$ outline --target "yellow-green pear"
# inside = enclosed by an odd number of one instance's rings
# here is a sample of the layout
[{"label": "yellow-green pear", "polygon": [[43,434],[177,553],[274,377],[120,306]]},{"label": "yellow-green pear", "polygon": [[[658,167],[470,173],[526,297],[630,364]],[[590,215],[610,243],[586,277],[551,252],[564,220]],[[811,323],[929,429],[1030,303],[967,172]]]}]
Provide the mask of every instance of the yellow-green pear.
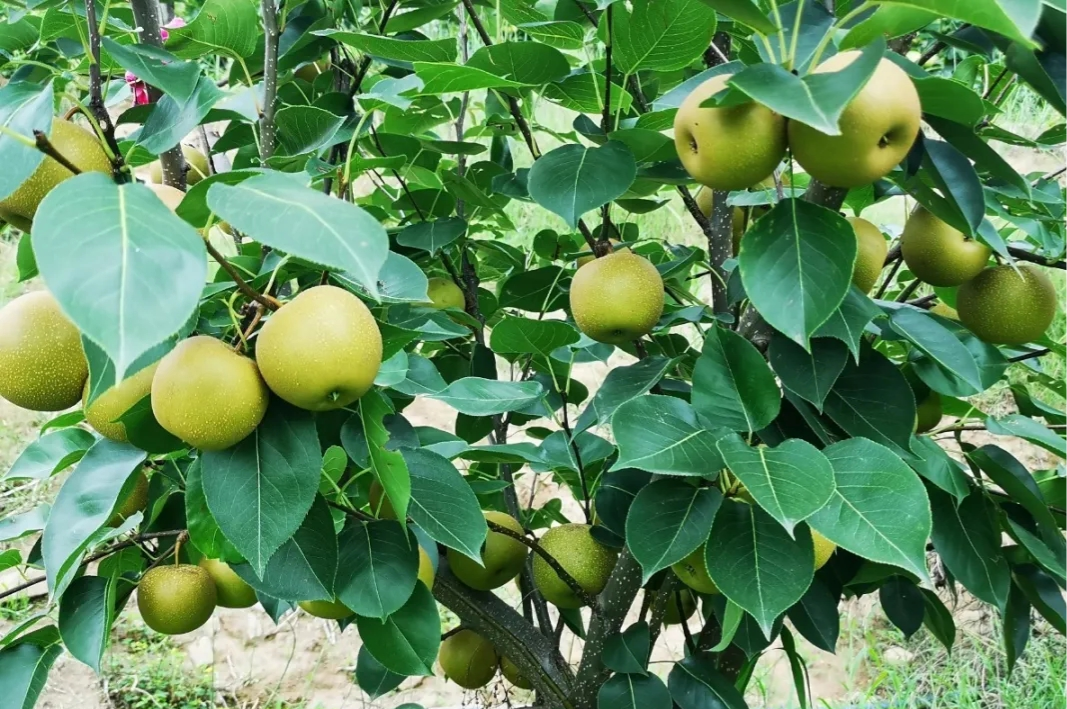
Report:
[{"label": "yellow-green pear", "polygon": [[452,308],[460,310],[465,310],[465,297],[463,292],[457,284],[449,278],[434,277],[429,279],[427,292],[430,299],[430,304],[433,308],[440,309]]},{"label": "yellow-green pear", "polygon": [[464,628],[446,638],[441,644],[438,659],[446,677],[465,689],[477,689],[488,684],[496,673],[499,659],[495,647],[487,640],[472,630]]},{"label": "yellow-green pear", "polygon": [[[484,567],[454,549],[449,548],[447,552],[450,568],[459,580],[468,586],[477,590],[488,591],[502,586],[517,576],[524,567],[528,551],[528,547],[512,537],[490,530],[482,547],[481,557]],[[487,520],[522,535],[523,529],[519,522],[505,512],[487,511],[483,513]]]},{"label": "yellow-green pear", "polygon": [[500,656],[500,670],[504,677],[514,686],[521,689],[529,690],[533,690],[533,684],[510,659],[505,656]]},{"label": "yellow-green pear", "polygon": [[155,372],[158,366],[158,362],[145,367],[102,393],[89,406],[84,405],[89,396],[90,382],[86,382],[83,392],[83,407],[86,421],[103,436],[112,440],[123,442],[128,440],[125,426],[119,420],[126,412],[150,393]]},{"label": "yellow-green pear", "polygon": [[1047,275],[1035,265],[1020,263],[1015,266],[1003,265],[987,269],[971,280],[960,286],[957,292],[957,306],[960,322],[986,343],[1014,345],[1032,342],[1043,335],[1056,316],[1058,297],[1054,285]]},{"label": "yellow-green pear", "polygon": [[959,316],[957,310],[942,302],[938,302],[930,308],[930,312],[947,319],[959,321]]},{"label": "yellow-green pear", "polygon": [[815,570],[821,569],[829,560],[838,546],[814,530],[811,530],[811,534],[814,548],[814,566]]},{"label": "yellow-green pear", "polygon": [[[192,146],[182,144],[182,152],[188,168],[186,174],[186,184],[190,188],[211,174],[208,157],[200,150]],[[163,184],[162,166],[161,161],[157,160],[149,164],[149,178],[152,183]]]},{"label": "yellow-green pear", "polygon": [[[565,571],[589,594],[595,596],[603,590],[614,567],[617,555],[615,551],[602,545],[592,536],[589,525],[572,523],[554,527],[548,530],[540,540],[541,547],[560,564]],[[583,604],[582,600],[540,555],[534,555],[532,567],[534,583],[546,600],[560,608],[580,608]]]},{"label": "yellow-green pear", "polygon": [[707,570],[705,559],[705,545],[702,545],[695,550],[682,560],[673,564],[671,568],[681,581],[690,588],[700,593],[707,594],[719,594],[719,589],[712,580]]},{"label": "yellow-green pear", "polygon": [[687,588],[682,588],[681,590],[671,593],[667,601],[666,609],[663,622],[667,625],[675,625],[680,624],[687,620],[695,613],[697,606],[696,599],[691,591]]},{"label": "yellow-green pear", "polygon": [[88,373],[88,367],[82,347],[79,331],[61,310],[56,300],[46,290],[21,295],[0,308],[0,396],[22,408],[38,411],[59,411],[75,405],[80,398]]},{"label": "yellow-green pear", "polygon": [[315,601],[302,601],[298,602],[298,606],[310,615],[320,618],[330,620],[339,620],[353,615],[353,611],[339,601],[313,600]]},{"label": "yellow-green pear", "polygon": [[372,514],[379,519],[397,519],[396,513],[385,492],[383,486],[376,478],[371,484],[369,491],[369,506]]},{"label": "yellow-green pear", "polygon": [[[577,268],[581,268],[587,264],[593,262],[597,257],[593,254],[588,252],[584,252],[584,255],[579,256],[576,261]],[[610,248],[609,253],[613,253],[617,250],[629,250],[629,246],[619,246],[623,243],[618,240],[613,238],[608,240]]]},{"label": "yellow-green pear", "polygon": [[138,512],[144,512],[148,502],[149,482],[143,471],[139,471],[127,484],[129,490],[121,500],[120,504],[105,525],[111,527],[117,527]]},{"label": "yellow-green pear", "polygon": [[32,228],[32,221],[20,215],[4,209],[0,206],[0,220],[6,222],[15,228],[28,234]]},{"label": "yellow-green pear", "polygon": [[435,570],[431,559],[428,553],[420,545],[419,550],[419,564],[417,577],[427,588],[432,590],[435,580]]},{"label": "yellow-green pear", "polygon": [[211,616],[216,606],[217,594],[215,585],[207,571],[199,566],[187,564],[164,564],[146,572],[139,582],[137,597],[138,608],[143,619],[148,626],[157,632],[169,635],[185,634],[202,626]]},{"label": "yellow-green pear", "polygon": [[674,136],[677,153],[684,167],[695,181],[716,190],[741,190],[754,185],[771,175],[784,157],[787,143],[785,118],[753,100],[731,107],[701,108],[701,103],[725,88],[730,75],[719,75],[709,79],[694,89],[681,104],[674,119]]},{"label": "yellow-green pear", "polygon": [[194,447],[204,450],[221,450],[233,446],[249,435],[264,418],[269,400],[269,392],[261,377],[254,361],[237,353],[224,342],[208,336],[195,336],[182,341],[160,361],[152,382],[152,410],[156,419],[164,429]]},{"label": "yellow-green pear", "polygon": [[975,277],[987,266],[991,253],[990,248],[976,240],[968,239],[960,232],[919,205],[913,211],[906,222],[900,241],[901,253],[905,263],[915,276],[930,285],[944,287],[957,286]]},{"label": "yellow-green pear", "polygon": [[215,584],[217,593],[217,606],[227,608],[247,608],[256,604],[258,600],[254,589],[247,583],[224,561],[214,559],[202,558],[198,565],[207,572]]},{"label": "yellow-green pear", "polygon": [[865,294],[871,291],[878,279],[884,265],[888,250],[886,240],[881,231],[870,221],[857,217],[846,217],[854,230],[857,240],[857,256],[852,277],[852,283]]},{"label": "yellow-green pear", "polygon": [[662,279],[656,268],[645,258],[628,251],[619,251],[600,258],[582,268],[578,269],[572,281],[569,294],[571,311],[580,330],[594,340],[611,344],[620,344],[635,340],[649,333],[659,320],[663,310],[664,288]]},{"label": "yellow-green pear", "polygon": [[920,434],[931,430],[939,424],[943,415],[941,398],[938,392],[930,391],[924,399],[917,404],[916,421],[916,433]]},{"label": "yellow-green pear", "polygon": [[[918,93],[909,76],[889,59],[882,59],[867,83],[844,109],[839,120],[840,135],[831,136],[796,120],[791,120],[788,127],[789,145],[793,156],[811,177],[827,185],[848,188],[869,184],[888,174],[907,155],[919,132],[921,116],[921,107]],[[838,53],[818,66],[813,73],[838,72],[846,68],[861,55],[858,50]]]},{"label": "yellow-green pear", "polygon": [[145,186],[152,190],[156,195],[172,212],[176,211],[185,196],[183,192],[174,187],[167,185],[151,183],[147,183]]},{"label": "yellow-green pear", "polygon": [[[111,173],[112,166],[96,134],[73,123],[54,117],[49,141],[59,153],[82,172],[94,172]],[[0,211],[11,213],[27,220],[32,220],[41,202],[48,193],[61,182],[73,176],[69,170],[54,159],[46,156],[29,178],[22,183],[15,191],[0,203]]]},{"label": "yellow-green pear", "polygon": [[[733,207],[731,224],[732,234],[732,255],[738,256],[742,237],[756,220],[771,209],[771,205],[759,205],[750,207]],[[711,218],[713,207],[714,191],[708,188],[701,188],[695,198],[698,207],[706,218]],[[768,189],[776,187],[772,176],[753,186],[753,189]]]},{"label": "yellow-green pear", "polygon": [[358,399],[372,386],[381,364],[382,340],[377,324],[369,310],[358,297],[341,288],[323,285],[305,290],[273,314],[260,331],[256,346],[256,358],[263,378],[274,393],[291,404],[312,411],[327,411],[347,406]]},{"label": "yellow-green pear", "polygon": [[330,62],[328,58],[309,63],[295,70],[294,76],[309,83],[313,83],[320,74],[324,73],[330,69]]}]

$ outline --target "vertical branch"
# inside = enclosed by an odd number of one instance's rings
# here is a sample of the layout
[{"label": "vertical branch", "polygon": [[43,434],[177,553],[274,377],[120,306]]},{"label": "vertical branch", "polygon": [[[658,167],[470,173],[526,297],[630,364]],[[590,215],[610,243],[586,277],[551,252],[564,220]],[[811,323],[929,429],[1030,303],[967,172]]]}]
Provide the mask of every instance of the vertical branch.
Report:
[{"label": "vertical branch", "polygon": [[263,73],[264,79],[264,102],[260,119],[260,162],[265,165],[269,158],[273,156],[276,146],[276,136],[275,115],[277,99],[277,83],[279,36],[278,9],[277,0],[262,0],[261,5],[262,20],[265,34],[264,65]]},{"label": "vertical branch", "polygon": [[727,292],[727,274],[723,265],[732,255],[733,209],[728,203],[729,192],[717,190],[712,192],[712,210],[709,216],[711,234],[708,238],[708,249],[711,272],[712,308],[714,313],[719,314],[729,311]]},{"label": "vertical branch", "polygon": [[605,72],[605,86],[604,105],[601,125],[601,129],[605,134],[608,133],[611,125],[611,94],[612,72],[612,47],[613,43],[612,32],[612,19],[613,5],[608,5],[606,12],[606,23],[605,27],[606,33]]},{"label": "vertical branch", "polygon": [[100,50],[101,38],[96,11],[95,0],[85,0],[86,12],[90,49],[89,67],[90,83],[90,100],[89,107],[103,134],[103,138],[114,156],[113,165],[117,170],[122,166],[123,160],[114,135],[115,127],[110,115],[106,108],[102,93],[102,80],[100,68]]},{"label": "vertical branch", "polygon": [[[139,28],[140,43],[161,48],[163,45],[159,17],[159,9],[157,0],[131,0],[131,7],[136,22]],[[180,144],[160,154],[160,159],[164,184],[174,187],[184,191],[186,187],[186,165]],[[161,95],[158,89],[148,86],[149,97],[151,101],[158,101]]]}]

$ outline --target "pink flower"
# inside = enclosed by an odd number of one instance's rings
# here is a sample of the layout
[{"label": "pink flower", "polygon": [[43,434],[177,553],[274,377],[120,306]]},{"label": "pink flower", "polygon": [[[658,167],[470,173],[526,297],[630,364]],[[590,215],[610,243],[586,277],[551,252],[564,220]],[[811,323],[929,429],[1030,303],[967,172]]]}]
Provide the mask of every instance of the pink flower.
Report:
[{"label": "pink flower", "polygon": [[184,19],[180,17],[175,17],[161,28],[161,38],[165,43],[169,38],[168,28],[173,29],[184,27],[186,23]]},{"label": "pink flower", "polygon": [[[134,105],[143,105],[149,103],[150,101],[147,85],[134,74],[130,71],[126,71],[125,76],[125,81],[129,86],[134,97]],[[169,38],[169,34],[167,28],[173,29],[184,27],[187,23],[180,17],[176,17],[161,28],[161,38],[165,43]]]}]

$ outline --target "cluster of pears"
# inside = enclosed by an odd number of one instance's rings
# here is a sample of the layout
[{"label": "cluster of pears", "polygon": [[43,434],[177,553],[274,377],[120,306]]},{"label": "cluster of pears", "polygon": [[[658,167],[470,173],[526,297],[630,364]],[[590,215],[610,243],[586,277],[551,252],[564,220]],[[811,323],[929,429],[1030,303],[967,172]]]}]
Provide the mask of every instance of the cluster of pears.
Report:
[{"label": "cluster of pears", "polygon": [[533,688],[532,684],[512,661],[500,654],[492,643],[474,631],[468,628],[461,628],[447,637],[442,643],[439,652],[438,660],[447,678],[466,689],[478,689],[488,684],[496,674],[498,668],[507,680],[516,687],[529,690]]},{"label": "cluster of pears", "polygon": [[162,634],[177,635],[191,632],[206,623],[217,607],[236,608],[249,608],[257,603],[256,593],[225,561],[203,558],[198,564],[178,563],[161,565],[151,569],[144,574],[138,585],[137,603],[140,614],[149,627]]},{"label": "cluster of pears", "polygon": [[942,313],[958,320],[981,339],[992,344],[1014,345],[1025,344],[1042,336],[1056,315],[1057,295],[1053,284],[1044,272],[1031,264],[988,266],[992,253],[990,247],[969,238],[919,204],[908,218],[901,239],[901,253],[906,265],[917,278],[931,285],[941,287],[958,287],[955,313]]}]

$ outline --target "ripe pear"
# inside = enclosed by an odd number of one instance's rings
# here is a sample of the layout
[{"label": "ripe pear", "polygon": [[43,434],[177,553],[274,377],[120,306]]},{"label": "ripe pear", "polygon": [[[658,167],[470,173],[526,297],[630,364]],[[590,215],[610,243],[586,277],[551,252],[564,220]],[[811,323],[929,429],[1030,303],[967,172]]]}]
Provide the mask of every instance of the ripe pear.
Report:
[{"label": "ripe pear", "polygon": [[186,194],[171,186],[161,184],[147,183],[145,186],[152,190],[161,201],[174,213],[186,195]]},{"label": "ripe pear", "polygon": [[455,282],[448,278],[435,277],[428,280],[428,293],[431,307],[438,309],[454,308],[460,310],[465,310],[465,297],[463,292]]},{"label": "ripe pear", "polygon": [[916,434],[924,433],[933,429],[940,423],[943,413],[940,395],[934,391],[930,391],[924,400],[918,403],[916,417]]},{"label": "ripe pear", "polygon": [[871,291],[878,279],[885,262],[888,250],[885,238],[877,226],[867,220],[857,217],[847,217],[854,230],[857,240],[857,255],[851,282],[865,294]]},{"label": "ripe pear", "polygon": [[[211,174],[208,157],[200,150],[192,146],[182,144],[182,152],[188,168],[186,175],[186,184],[190,188]],[[157,184],[163,184],[163,174],[161,161],[157,160],[148,165],[150,182]]]},{"label": "ripe pear", "polygon": [[577,271],[570,286],[570,307],[579,329],[594,340],[611,344],[620,344],[635,340],[649,333],[659,320],[663,310],[664,288],[662,279],[655,267],[645,258],[627,251],[621,251],[599,258]]},{"label": "ripe pear", "polygon": [[237,353],[222,341],[206,336],[195,336],[182,341],[159,362],[151,388],[153,414],[163,428],[192,446],[204,450],[221,450],[233,446],[249,435],[259,424],[265,415],[269,399],[269,392],[252,360]]},{"label": "ripe pear", "polygon": [[750,187],[771,175],[784,157],[787,145],[785,118],[753,100],[735,106],[716,108],[701,108],[700,103],[725,88],[730,75],[719,75],[709,79],[694,89],[681,104],[674,120],[674,133],[676,149],[682,164],[695,181],[716,190],[738,190]]},{"label": "ripe pear", "polygon": [[814,566],[815,570],[821,569],[829,560],[838,546],[814,530],[811,530],[811,534],[814,548]]},{"label": "ripe pear", "polygon": [[88,373],[88,367],[82,347],[79,331],[63,313],[55,299],[46,290],[25,294],[6,304],[0,311],[0,395],[17,406],[36,411],[59,411],[75,405],[80,398]]},{"label": "ripe pear", "polygon": [[517,665],[516,665],[505,656],[500,656],[500,670],[504,677],[514,686],[521,689],[529,690],[533,690],[533,684],[521,671]]},{"label": "ripe pear", "polygon": [[[591,534],[589,525],[571,523],[555,527],[548,530],[540,540],[541,547],[558,562],[588,594],[595,596],[603,590],[615,564],[616,552],[600,544]],[[534,583],[546,600],[560,608],[581,608],[583,602],[540,555],[534,555],[532,568]]]},{"label": "ripe pear", "polygon": [[420,545],[419,552],[419,564],[417,577],[419,581],[423,582],[426,587],[432,590],[435,580],[435,572],[432,561],[428,553]]},{"label": "ripe pear", "polygon": [[127,485],[131,487],[111,517],[107,522],[106,526],[117,527],[138,512],[144,512],[148,502],[149,482],[144,472],[140,470]]},{"label": "ripe pear", "polygon": [[900,243],[904,262],[917,278],[932,285],[946,287],[960,285],[978,275],[985,268],[992,251],[985,245],[975,240],[968,239],[960,232],[919,205],[915,208],[905,224]]},{"label": "ripe pear", "polygon": [[495,647],[487,640],[473,631],[465,628],[451,635],[441,643],[438,660],[446,676],[458,685],[466,689],[477,689],[488,684],[496,673],[499,659]]},{"label": "ripe pear", "polygon": [[379,519],[397,519],[396,513],[385,492],[383,487],[376,478],[372,483],[369,490],[369,506],[372,514]]},{"label": "ripe pear", "polygon": [[695,613],[697,606],[696,600],[690,589],[684,588],[677,592],[671,592],[670,597],[667,601],[667,604],[663,622],[667,625],[675,625],[680,624],[687,620]]},{"label": "ripe pear", "polygon": [[957,310],[942,302],[938,302],[930,308],[930,312],[947,319],[958,321],[959,317]]},{"label": "ripe pear", "polygon": [[[481,557],[484,567],[480,566],[473,560],[450,548],[447,552],[450,568],[459,580],[468,586],[477,590],[488,591],[502,586],[517,576],[525,565],[528,549],[525,545],[513,538],[501,533],[490,530],[482,549]],[[487,520],[509,529],[519,534],[523,534],[523,529],[519,522],[505,512],[487,511],[483,514]]]},{"label": "ripe pear", "polygon": [[298,602],[298,606],[306,612],[313,616],[329,620],[339,620],[353,615],[353,611],[339,601],[332,601],[317,600],[313,601],[302,601]]},{"label": "ripe pear", "polygon": [[263,378],[274,393],[293,405],[312,411],[327,411],[350,405],[371,388],[381,364],[382,342],[380,331],[370,311],[359,298],[345,290],[334,286],[322,285],[302,292],[272,315],[258,335],[255,355]]},{"label": "ripe pear", "polygon": [[217,594],[215,585],[207,571],[199,566],[187,564],[166,564],[147,571],[141,579],[138,588],[137,600],[140,613],[146,624],[155,631],[169,635],[185,634],[202,626],[211,616],[216,606]]},{"label": "ripe pear", "polygon": [[705,545],[701,545],[681,561],[674,563],[671,568],[681,581],[690,588],[700,593],[707,594],[716,594],[720,592],[708,573],[705,560]]},{"label": "ripe pear", "polygon": [[125,426],[119,420],[126,412],[150,393],[155,372],[158,366],[158,362],[144,368],[100,394],[90,405],[86,406],[90,385],[87,380],[84,388],[82,400],[86,421],[103,436],[112,440],[123,442],[128,440]]},{"label": "ripe pear", "polygon": [[323,59],[305,65],[299,68],[294,73],[294,77],[313,84],[318,75],[324,73],[330,69],[330,63],[329,59]]},{"label": "ripe pear", "polygon": [[[63,157],[83,172],[95,172],[110,173],[112,168],[110,161],[95,133],[73,123],[54,118],[49,141]],[[68,169],[52,158],[46,156],[29,178],[25,181],[9,196],[0,203],[0,211],[8,212],[28,220],[32,220],[40,203],[49,192],[61,182],[73,176]]]},{"label": "ripe pear", "polygon": [[960,322],[986,343],[1013,345],[1028,343],[1041,337],[1056,317],[1058,297],[1053,283],[1043,271],[1031,264],[1020,263],[1015,266],[1003,265],[987,269],[973,279],[960,286],[957,292],[957,306]]},{"label": "ripe pear", "polygon": [[247,608],[256,604],[258,600],[254,589],[248,584],[225,562],[215,559],[202,558],[198,565],[207,572],[215,584],[217,593],[217,606],[227,608]]},{"label": "ripe pear", "polygon": [[[848,188],[869,184],[888,174],[907,155],[920,130],[921,108],[918,93],[909,76],[889,59],[882,59],[867,83],[845,108],[839,119],[840,136],[830,136],[798,121],[790,121],[788,129],[789,143],[793,156],[811,177],[827,185]],[[839,53],[818,66],[813,73],[837,72],[846,68],[860,56],[860,51],[854,50]]]}]

